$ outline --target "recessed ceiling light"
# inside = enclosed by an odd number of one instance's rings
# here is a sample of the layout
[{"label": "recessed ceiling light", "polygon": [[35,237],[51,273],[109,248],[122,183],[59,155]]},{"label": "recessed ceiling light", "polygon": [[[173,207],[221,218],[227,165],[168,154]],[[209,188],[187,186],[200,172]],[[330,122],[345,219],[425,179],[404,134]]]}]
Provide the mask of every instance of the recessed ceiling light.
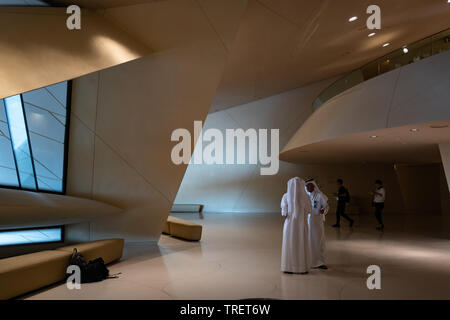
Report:
[{"label": "recessed ceiling light", "polygon": [[350,20],[347,21],[351,22],[355,21],[359,18],[356,16],[354,16],[348,19]]},{"label": "recessed ceiling light", "polygon": [[403,53],[407,54],[409,51],[407,47],[405,47],[407,46],[403,47],[402,51],[403,49]]},{"label": "recessed ceiling light", "polygon": [[376,135],[371,135],[370,138],[378,138],[378,136]]},{"label": "recessed ceiling light", "polygon": [[389,41],[388,43],[384,43],[383,46],[384,47],[386,47],[390,45]]},{"label": "recessed ceiling light", "polygon": [[409,130],[412,132],[417,132],[420,130],[416,128],[413,128]]},{"label": "recessed ceiling light", "polygon": [[[373,32],[369,34],[368,37],[372,37],[377,33]],[[450,0],[449,0],[449,1],[450,1]]]}]

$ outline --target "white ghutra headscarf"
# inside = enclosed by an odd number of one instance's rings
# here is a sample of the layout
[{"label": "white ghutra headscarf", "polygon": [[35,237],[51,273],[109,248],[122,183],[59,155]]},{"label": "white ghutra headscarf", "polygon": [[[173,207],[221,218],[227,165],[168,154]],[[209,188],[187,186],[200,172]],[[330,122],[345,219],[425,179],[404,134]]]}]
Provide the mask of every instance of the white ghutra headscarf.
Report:
[{"label": "white ghutra headscarf", "polygon": [[[310,183],[314,185],[315,187],[315,191],[316,191],[321,194],[321,195],[324,200],[324,201],[328,203],[328,198],[320,189],[315,181],[316,180],[310,179],[312,180],[308,180],[305,184],[305,186]],[[306,190],[306,186],[305,188],[306,191],[309,195],[310,193]]]},{"label": "white ghutra headscarf", "polygon": [[[315,187],[314,191],[313,192],[320,195],[325,202],[328,203],[328,198],[320,189],[314,179],[310,179],[312,180],[307,180],[307,182],[305,184],[305,190],[310,197],[312,193],[308,192],[306,188],[306,184],[312,183]],[[329,210],[329,205],[325,210],[324,214],[322,216],[324,221],[325,221],[325,217],[327,214]]]},{"label": "white ghutra headscarf", "polygon": [[287,186],[287,193],[284,194],[281,203],[282,215],[295,218],[303,216],[303,217],[307,217],[308,213],[312,210],[311,202],[309,197],[305,190],[305,181],[297,177],[296,177],[289,180]]}]

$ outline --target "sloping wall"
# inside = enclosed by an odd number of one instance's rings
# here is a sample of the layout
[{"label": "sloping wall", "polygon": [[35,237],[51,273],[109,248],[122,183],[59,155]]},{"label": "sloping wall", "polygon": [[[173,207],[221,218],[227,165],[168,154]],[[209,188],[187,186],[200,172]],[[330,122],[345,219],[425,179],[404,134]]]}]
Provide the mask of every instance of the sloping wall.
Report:
[{"label": "sloping wall", "polygon": [[[153,55],[77,79],[73,83],[72,119],[69,148],[68,193],[100,200],[115,205],[126,210],[120,218],[95,221],[88,225],[78,225],[77,235],[88,235],[92,239],[117,236],[125,237],[127,241],[155,240],[159,238],[163,223],[167,217],[187,166],[176,166],[170,161],[171,149],[174,144],[170,140],[172,131],[178,128],[191,129],[194,121],[205,119],[219,83],[227,58],[226,38],[229,42],[237,28],[234,24],[221,24],[206,14],[217,7],[202,7],[195,1],[165,1],[106,10],[105,15],[107,19],[141,40],[155,51]],[[245,9],[245,1],[241,1],[241,6],[231,7],[224,14],[235,15],[234,23],[238,23],[241,11]],[[223,31],[217,34],[216,29]]]},{"label": "sloping wall", "polygon": [[75,78],[92,72],[133,60],[149,54],[151,50],[140,42],[105,20],[94,12],[84,8],[81,13],[81,30],[69,30],[66,25],[66,19],[70,16],[66,14],[66,8],[35,7],[0,7],[0,98],[6,97]]},{"label": "sloping wall", "polygon": [[[324,192],[330,196],[331,203],[334,208],[335,201],[332,195],[336,192],[336,178],[343,178],[355,201],[365,213],[372,212],[370,192],[373,188],[373,181],[378,178],[384,181],[389,194],[386,205],[386,212],[399,213],[404,209],[393,165],[315,165],[295,164],[280,162],[279,172],[275,175],[260,176],[260,165],[223,165],[189,164],[175,202],[181,204],[203,204],[205,212],[269,212],[278,213],[280,209],[280,202],[282,195],[286,192],[287,180],[294,176],[299,176],[306,179],[312,177],[316,179]],[[217,128],[224,133],[225,129],[243,128],[268,129],[280,129],[280,149],[284,146],[290,137],[312,113],[312,101],[322,89],[335,79],[325,81],[239,106],[209,114],[204,127],[204,131],[210,128]]]}]

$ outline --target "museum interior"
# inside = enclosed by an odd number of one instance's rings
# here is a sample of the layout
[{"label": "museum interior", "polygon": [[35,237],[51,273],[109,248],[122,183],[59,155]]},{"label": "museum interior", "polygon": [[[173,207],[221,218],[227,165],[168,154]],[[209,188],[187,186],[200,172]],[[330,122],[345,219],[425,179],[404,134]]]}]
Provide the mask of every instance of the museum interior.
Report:
[{"label": "museum interior", "polygon": [[[0,2],[0,299],[65,300],[302,299],[450,299],[450,256],[450,0],[305,1],[301,0],[7,0]],[[327,269],[311,269],[308,274],[289,274],[280,269],[284,220],[280,204],[290,178],[313,179],[329,200],[323,228]],[[114,278],[80,285],[81,289],[69,288],[65,277],[75,247],[89,261],[101,257]],[[337,224],[339,203],[338,178],[349,193],[344,215]],[[368,288],[368,267],[375,265],[381,270],[381,288]],[[377,199],[380,181],[383,189],[382,228],[379,224]],[[180,133],[190,133],[183,142]]]}]

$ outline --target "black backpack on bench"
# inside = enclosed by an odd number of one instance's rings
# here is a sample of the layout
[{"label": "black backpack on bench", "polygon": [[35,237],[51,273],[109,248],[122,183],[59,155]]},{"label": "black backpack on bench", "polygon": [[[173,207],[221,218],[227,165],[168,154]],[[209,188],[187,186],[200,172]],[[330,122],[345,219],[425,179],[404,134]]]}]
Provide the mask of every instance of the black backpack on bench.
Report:
[{"label": "black backpack on bench", "polygon": [[[78,252],[76,248],[74,248],[72,255],[69,262],[69,265],[75,265],[79,267],[81,272],[81,283],[97,282],[105,279],[110,278],[109,271],[105,265],[104,260],[100,257],[94,260],[92,260],[86,263],[84,256]],[[112,276],[111,278],[116,278],[116,276]]]}]

